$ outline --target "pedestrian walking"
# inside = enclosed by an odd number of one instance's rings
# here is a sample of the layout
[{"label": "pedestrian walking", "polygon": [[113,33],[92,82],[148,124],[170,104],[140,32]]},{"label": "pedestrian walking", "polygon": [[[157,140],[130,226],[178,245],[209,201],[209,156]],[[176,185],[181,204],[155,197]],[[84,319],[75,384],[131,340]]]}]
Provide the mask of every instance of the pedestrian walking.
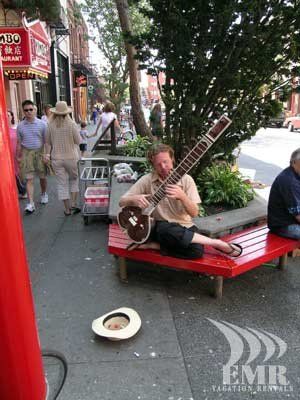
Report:
[{"label": "pedestrian walking", "polygon": [[79,145],[81,140],[78,128],[75,122],[71,119],[70,114],[72,110],[65,101],[60,101],[56,103],[55,108],[51,108],[52,115],[48,124],[46,136],[46,140],[45,159],[48,164],[51,159],[51,164],[56,176],[57,182],[58,198],[63,201],[65,210],[64,211],[65,216],[69,216],[80,212],[80,209],[77,205],[77,199],[79,190],[78,173],[77,165],[79,158]]},{"label": "pedestrian walking", "polygon": [[150,119],[149,117],[151,131],[153,138],[154,141],[158,141],[162,139],[163,132],[162,117],[161,105],[158,103],[154,105],[154,106],[150,113]]},{"label": "pedestrian walking", "polygon": [[49,120],[49,119],[51,116],[51,112],[50,110],[53,106],[50,104],[46,104],[44,107],[44,113],[41,118],[41,120],[45,122],[47,124]]},{"label": "pedestrian walking", "polygon": [[48,196],[46,192],[47,185],[46,174],[46,170],[43,158],[45,140],[46,124],[36,117],[35,109],[35,104],[30,100],[25,100],[22,104],[24,119],[17,125],[17,158],[20,164],[21,175],[22,179],[27,179],[26,186],[28,201],[25,210],[26,213],[30,214],[35,211],[34,195],[34,177],[36,173],[39,176],[40,180],[41,193],[40,204],[48,204]]},{"label": "pedestrian walking", "polygon": [[94,125],[96,125],[98,113],[96,108],[94,107],[91,115],[91,119],[94,123]]},{"label": "pedestrian walking", "polygon": [[[120,129],[120,126],[118,121],[117,116],[114,112],[115,111],[115,107],[113,103],[109,101],[104,105],[103,111],[100,117],[101,127],[102,135],[110,123],[114,120],[114,125],[115,129]],[[107,140],[111,140],[111,132],[109,131],[110,132],[106,132],[105,136],[101,139]]]}]

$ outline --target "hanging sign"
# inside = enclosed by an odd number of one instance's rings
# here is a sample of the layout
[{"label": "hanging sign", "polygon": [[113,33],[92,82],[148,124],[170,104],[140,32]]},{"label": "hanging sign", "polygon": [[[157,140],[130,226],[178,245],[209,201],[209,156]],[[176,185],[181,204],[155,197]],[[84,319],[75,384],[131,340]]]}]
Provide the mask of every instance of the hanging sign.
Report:
[{"label": "hanging sign", "polygon": [[36,21],[28,25],[27,28],[21,27],[10,27],[4,26],[0,27],[0,44],[1,56],[4,69],[9,68],[24,67],[30,67],[46,75],[51,72],[50,53],[50,43],[46,32],[40,21]]},{"label": "hanging sign", "polygon": [[87,87],[87,76],[80,71],[76,71],[74,72],[75,86],[78,87]]}]

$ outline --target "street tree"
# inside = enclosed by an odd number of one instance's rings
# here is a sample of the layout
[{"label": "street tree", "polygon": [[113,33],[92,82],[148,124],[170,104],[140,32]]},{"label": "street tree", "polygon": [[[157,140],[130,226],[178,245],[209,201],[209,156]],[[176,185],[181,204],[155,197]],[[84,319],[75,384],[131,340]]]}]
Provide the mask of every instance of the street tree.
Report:
[{"label": "street tree", "polygon": [[39,18],[49,23],[57,22],[59,18],[61,6],[59,0],[0,0],[0,4],[4,11],[4,16],[7,9],[8,10],[14,10],[17,12],[26,12],[26,17],[35,18]]},{"label": "street tree", "polygon": [[185,145],[191,146],[193,139],[199,139],[209,126],[208,121],[223,113],[227,113],[233,119],[233,123],[224,136],[206,157],[201,160],[202,168],[215,155],[219,153],[229,154],[240,142],[253,136],[259,127],[264,126],[268,119],[278,111],[279,105],[271,93],[279,88],[283,80],[290,79],[299,60],[300,13],[299,0],[247,0],[243,1],[227,0],[213,0],[206,2],[191,0],[149,0],[149,8],[144,7],[139,10],[152,21],[150,31],[136,36],[134,40],[141,66],[146,68],[155,76],[161,71],[165,73],[166,81],[161,90],[166,109],[166,133],[168,141],[175,147],[177,156],[181,154]]},{"label": "street tree", "polygon": [[142,136],[150,135],[150,130],[146,123],[144,114],[142,108],[141,96],[140,94],[139,79],[138,62],[135,57],[136,55],[136,51],[134,47],[130,42],[130,37],[132,33],[132,28],[131,24],[129,8],[127,0],[115,0],[116,5],[118,12],[121,27],[127,56],[127,63],[129,71],[129,78],[130,86],[129,86],[131,106],[131,110],[134,124],[137,132]]},{"label": "street tree", "polygon": [[103,57],[103,61],[99,67],[103,80],[103,85],[109,98],[115,105],[118,113],[121,105],[125,100],[128,87],[127,81],[128,77],[128,68],[126,60],[126,54],[117,11],[113,0],[85,0],[82,10],[88,14],[88,21],[93,29],[93,33],[91,37],[98,47]]}]

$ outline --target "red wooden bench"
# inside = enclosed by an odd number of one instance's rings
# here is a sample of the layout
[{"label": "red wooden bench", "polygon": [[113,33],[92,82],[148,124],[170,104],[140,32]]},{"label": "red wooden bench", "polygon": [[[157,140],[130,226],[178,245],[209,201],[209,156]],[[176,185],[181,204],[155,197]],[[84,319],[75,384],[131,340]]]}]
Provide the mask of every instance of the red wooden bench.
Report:
[{"label": "red wooden bench", "polygon": [[270,233],[266,225],[262,225],[254,227],[221,238],[228,242],[234,242],[240,244],[243,248],[243,253],[240,257],[234,258],[225,255],[210,247],[206,247],[203,257],[193,260],[180,259],[161,255],[158,251],[152,250],[136,250],[128,251],[126,248],[131,242],[121,230],[117,224],[111,224],[109,228],[109,238],[108,249],[110,254],[118,255],[120,275],[121,280],[127,281],[127,274],[126,259],[130,259],[139,261],[152,263],[177,269],[189,270],[215,276],[215,282],[214,293],[217,298],[222,298],[223,278],[231,278],[237,276],[262,264],[279,257],[279,261],[278,268],[283,269],[287,260],[287,253],[300,246],[300,241],[284,238]]}]

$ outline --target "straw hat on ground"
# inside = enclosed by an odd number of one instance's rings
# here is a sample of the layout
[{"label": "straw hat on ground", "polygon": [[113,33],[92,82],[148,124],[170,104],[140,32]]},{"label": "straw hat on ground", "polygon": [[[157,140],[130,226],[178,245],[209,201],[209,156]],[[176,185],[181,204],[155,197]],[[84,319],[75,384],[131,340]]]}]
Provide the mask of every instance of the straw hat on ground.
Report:
[{"label": "straw hat on ground", "polygon": [[135,310],[129,308],[123,307],[112,311],[93,321],[92,325],[92,329],[94,333],[100,336],[105,337],[111,340],[120,340],[127,339],[133,336],[137,333],[141,326],[141,320],[138,314]]},{"label": "straw hat on ground", "polygon": [[55,104],[57,105],[53,108],[50,108],[50,110],[53,114],[62,115],[66,115],[72,112],[73,111],[71,107],[69,107],[65,101],[59,101]]}]

